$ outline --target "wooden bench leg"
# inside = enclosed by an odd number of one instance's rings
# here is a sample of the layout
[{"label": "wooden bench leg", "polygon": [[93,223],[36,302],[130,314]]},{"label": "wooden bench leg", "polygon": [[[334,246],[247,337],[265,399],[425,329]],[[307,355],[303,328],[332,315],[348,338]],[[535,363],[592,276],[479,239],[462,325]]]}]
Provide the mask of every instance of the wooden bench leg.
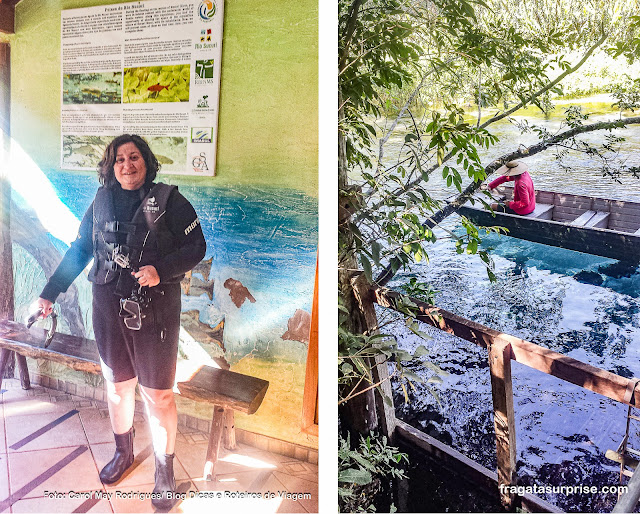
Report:
[{"label": "wooden bench leg", "polygon": [[224,428],[225,408],[215,405],[212,419],[212,423],[204,469],[204,477],[207,481],[211,481],[213,478],[213,471],[218,458],[221,439]]},{"label": "wooden bench leg", "polygon": [[20,377],[22,389],[26,390],[31,389],[30,382],[30,378],[25,355],[17,354],[16,355],[17,362],[18,364]]},{"label": "wooden bench leg", "polygon": [[233,409],[228,408],[225,409],[223,443],[225,448],[229,450],[233,450],[237,449],[235,430],[235,418]]},{"label": "wooden bench leg", "polygon": [[4,349],[0,349],[0,389],[1,387],[4,376],[5,370],[9,361],[9,359],[13,353],[11,350],[6,349],[2,348]]}]

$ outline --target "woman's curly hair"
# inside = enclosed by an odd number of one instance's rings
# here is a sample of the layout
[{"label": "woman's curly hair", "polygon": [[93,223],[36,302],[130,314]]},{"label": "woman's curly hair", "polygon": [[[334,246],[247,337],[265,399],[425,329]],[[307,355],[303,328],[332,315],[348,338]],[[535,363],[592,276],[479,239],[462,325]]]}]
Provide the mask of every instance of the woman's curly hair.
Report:
[{"label": "woman's curly hair", "polygon": [[101,160],[98,165],[98,176],[100,184],[106,187],[112,187],[116,182],[114,167],[117,151],[120,146],[127,143],[133,143],[138,149],[143,157],[146,167],[146,173],[145,184],[149,184],[154,181],[160,168],[160,164],[147,143],[143,138],[137,135],[123,134],[113,139],[107,147]]}]

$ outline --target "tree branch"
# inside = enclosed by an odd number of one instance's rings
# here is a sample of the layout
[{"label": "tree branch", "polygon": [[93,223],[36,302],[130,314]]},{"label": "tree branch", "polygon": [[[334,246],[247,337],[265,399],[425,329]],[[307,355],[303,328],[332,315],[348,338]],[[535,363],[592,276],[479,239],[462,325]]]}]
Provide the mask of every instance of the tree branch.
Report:
[{"label": "tree branch", "polygon": [[[434,68],[424,74],[418,86],[414,90],[402,108],[393,122],[387,133],[383,138],[379,140],[379,148],[378,167],[382,166],[382,160],[384,153],[384,146],[395,129],[400,120],[424,85],[425,81],[436,69]],[[446,66],[454,60],[450,59],[442,65]]]},{"label": "tree branch", "polygon": [[521,102],[512,108],[497,116],[492,117],[479,127],[484,128],[489,125],[506,117],[513,113],[525,105],[530,103],[562,81],[566,76],[573,73],[579,69],[599,46],[606,40],[607,34],[603,32],[601,38],[591,47],[587,51],[579,62],[573,67],[566,70],[555,79],[538,91],[532,95],[525,101]]},{"label": "tree branch", "polygon": [[[600,122],[579,126],[558,134],[531,146],[500,156],[484,168],[487,177],[493,173],[506,162],[521,158],[526,158],[541,152],[579,134],[601,130],[609,130],[633,124],[640,124],[640,116],[609,122]],[[454,212],[467,201],[477,190],[482,185],[483,181],[472,182],[451,202],[431,216],[423,225],[432,228]],[[379,285],[384,287],[395,274],[390,263],[374,281]]]},{"label": "tree branch", "polygon": [[[573,67],[568,69],[548,84],[529,97],[523,102],[497,116],[492,117],[479,127],[481,129],[487,128],[485,127],[508,116],[548,91],[560,82],[568,75],[577,71],[599,46],[605,41],[607,34],[603,34],[601,38],[586,52],[581,60]],[[414,188],[417,184],[421,182],[421,177],[413,181],[409,182],[392,193],[395,197],[405,193]],[[379,201],[377,204],[357,216],[356,221],[369,212],[376,210],[383,204]],[[454,154],[450,151],[442,160],[443,164],[449,160]],[[437,169],[441,165],[435,164],[426,172],[429,174]]]},{"label": "tree branch", "polygon": [[363,2],[363,0],[354,0],[349,10],[349,18],[346,25],[344,40],[344,46],[339,61],[338,70],[341,71],[345,64],[349,53],[349,48],[355,32],[358,13],[359,9]]}]

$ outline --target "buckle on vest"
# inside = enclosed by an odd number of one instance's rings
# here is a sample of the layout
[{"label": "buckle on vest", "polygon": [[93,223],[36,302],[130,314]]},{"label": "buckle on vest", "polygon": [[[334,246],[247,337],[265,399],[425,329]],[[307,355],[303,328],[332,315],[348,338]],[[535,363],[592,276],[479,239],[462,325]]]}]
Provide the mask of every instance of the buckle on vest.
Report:
[{"label": "buckle on vest", "polygon": [[104,224],[104,230],[107,232],[119,232],[129,234],[134,234],[136,229],[136,225],[132,223],[127,223],[115,221],[105,221]]},{"label": "buckle on vest", "polygon": [[104,268],[109,271],[115,271],[119,269],[119,266],[113,261],[105,261],[104,264]]},{"label": "buckle on vest", "polygon": [[130,268],[130,261],[129,256],[122,253],[120,253],[120,247],[115,247],[112,253],[112,261],[116,264],[122,268],[126,269]]}]

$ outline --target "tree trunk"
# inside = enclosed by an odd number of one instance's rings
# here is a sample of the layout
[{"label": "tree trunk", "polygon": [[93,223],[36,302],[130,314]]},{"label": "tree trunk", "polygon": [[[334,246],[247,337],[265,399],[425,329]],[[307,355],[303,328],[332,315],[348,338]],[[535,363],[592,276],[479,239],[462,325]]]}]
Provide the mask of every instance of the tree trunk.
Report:
[{"label": "tree trunk", "polygon": [[[352,284],[352,280],[359,267],[352,251],[354,240],[347,223],[351,213],[355,193],[350,186],[347,174],[346,141],[343,134],[339,130],[338,137],[338,177],[339,205],[338,228],[340,240],[338,260],[338,285],[340,295],[349,314],[346,325],[344,329],[355,334],[372,333],[376,326],[370,326],[358,303]],[[376,413],[374,389],[369,390],[356,396],[340,407],[340,415],[343,428],[366,434],[379,427]],[[355,391],[365,389],[369,384],[363,381]],[[339,108],[339,120],[343,120],[343,110]],[[342,97],[339,92],[339,105],[342,105]],[[346,386],[350,391],[353,387]]]}]

